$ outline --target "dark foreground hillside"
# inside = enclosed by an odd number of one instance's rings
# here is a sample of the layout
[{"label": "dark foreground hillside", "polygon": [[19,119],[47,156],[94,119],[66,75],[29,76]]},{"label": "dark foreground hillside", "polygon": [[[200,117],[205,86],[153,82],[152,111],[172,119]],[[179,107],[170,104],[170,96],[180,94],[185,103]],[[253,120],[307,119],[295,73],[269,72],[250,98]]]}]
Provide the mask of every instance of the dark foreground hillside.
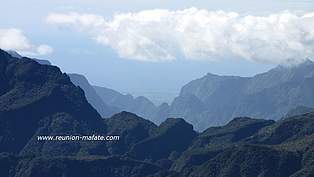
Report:
[{"label": "dark foreground hillside", "polygon": [[[183,119],[169,118],[158,126],[149,121],[129,112],[121,112],[107,119],[102,119],[95,109],[89,104],[82,89],[72,84],[68,76],[64,74],[55,66],[41,65],[33,60],[25,58],[17,59],[0,50],[0,177],[141,177],[149,176],[162,177],[167,176],[190,177],[284,177],[309,177],[314,176],[314,113],[308,113],[285,118],[277,122],[270,120],[254,119],[246,117],[235,118],[226,125],[218,127],[211,127],[200,133],[195,132],[192,126]],[[38,141],[37,136],[44,135],[120,135],[120,139],[116,141]]]}]

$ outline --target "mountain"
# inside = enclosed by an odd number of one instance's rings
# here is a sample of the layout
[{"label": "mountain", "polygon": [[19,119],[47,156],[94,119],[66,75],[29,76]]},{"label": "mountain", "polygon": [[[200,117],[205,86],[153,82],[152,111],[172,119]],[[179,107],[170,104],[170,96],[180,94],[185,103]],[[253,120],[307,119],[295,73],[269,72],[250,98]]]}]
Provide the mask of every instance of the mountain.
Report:
[{"label": "mountain", "polygon": [[209,126],[222,125],[230,121],[232,117],[240,117],[242,116],[255,117],[263,119],[269,119],[278,120],[283,117],[291,110],[300,105],[307,107],[314,107],[314,91],[314,63],[310,60],[295,66],[279,66],[267,72],[251,77],[223,76],[209,74],[199,79],[190,82],[182,88],[179,96],[175,98],[168,111],[162,114],[168,117],[182,117],[193,124],[197,130],[203,130]]},{"label": "mountain", "polygon": [[[89,83],[87,79],[82,75],[78,74],[68,74],[68,75],[70,78],[72,83],[73,83],[77,86],[81,87],[84,91],[86,97],[89,103],[99,112],[102,117],[109,117],[113,115],[114,113],[118,113],[119,111],[115,108],[109,106],[105,104],[97,94],[94,89]],[[20,59],[25,58],[15,51],[14,51],[11,50],[6,52],[12,56],[12,57]],[[51,65],[51,64],[48,60],[44,60],[32,58],[30,58],[40,64],[45,65]]]},{"label": "mountain", "polygon": [[[175,156],[179,156],[182,152],[188,148],[194,139],[198,134],[193,130],[193,126],[189,124],[182,119],[169,118],[164,122],[157,128],[155,130],[152,135],[148,138],[134,145],[127,155],[135,159],[144,160],[155,161],[165,159],[170,160],[174,160]],[[185,138],[179,138],[178,136],[181,136]],[[176,141],[173,140],[176,139]]]},{"label": "mountain", "polygon": [[109,117],[116,113],[120,111],[116,109],[115,108],[110,106],[103,102],[103,101],[98,95],[94,89],[90,84],[86,78],[82,75],[76,74],[68,74],[71,80],[71,82],[77,86],[78,86],[83,89],[86,97],[89,103],[99,112],[102,117]]},{"label": "mountain", "polygon": [[84,91],[87,99],[90,104],[100,113],[102,117],[106,117],[107,118],[117,113],[124,111],[131,112],[143,117],[147,118],[155,123],[159,124],[166,118],[159,118],[158,116],[163,113],[165,109],[164,110],[165,105],[164,104],[158,107],[155,106],[150,100],[143,96],[140,96],[135,98],[129,94],[124,95],[114,90],[103,87],[96,86],[92,86],[84,76],[79,74],[68,74],[72,82],[77,86],[81,87]]},{"label": "mountain", "polygon": [[[36,136],[45,135],[53,135],[90,134],[94,133],[104,134],[104,125],[100,116],[94,108],[85,100],[84,91],[72,84],[68,76],[60,71],[58,67],[47,65],[42,65],[31,59],[25,58],[19,59],[11,57],[8,53],[0,50],[0,152],[16,153],[26,155],[37,154],[62,155],[68,155],[80,153],[87,153],[85,144],[80,142],[67,143],[60,141],[56,142],[48,141],[38,141]],[[97,153],[108,153],[101,150]]]},{"label": "mountain", "polygon": [[108,150],[111,154],[118,155],[122,155],[126,153],[137,143],[138,143],[143,140],[150,137],[157,128],[155,124],[136,115],[135,114],[123,111],[123,112],[116,114],[110,118],[106,119],[104,119],[105,123],[107,126],[107,130],[108,134],[115,135],[120,135],[121,139],[118,142],[108,143]]},{"label": "mountain", "polygon": [[[1,165],[0,176],[9,176],[31,177],[36,176],[61,177],[65,175],[74,177],[90,175],[97,176],[101,176],[105,173],[110,176],[162,176],[173,173],[156,165],[133,160],[122,156],[113,156],[128,152],[133,145],[151,136],[151,134],[157,126],[150,122],[131,113],[123,112],[108,119],[102,119],[95,109],[89,104],[82,89],[74,85],[66,74],[63,74],[57,67],[48,65],[42,65],[31,59],[25,58],[18,59],[13,57],[4,51],[0,50],[0,163]],[[61,135],[65,136],[80,135],[110,135],[108,134],[121,135],[121,141],[39,141],[38,136],[56,136]]]},{"label": "mountain", "polygon": [[[9,177],[74,177],[99,176],[140,177],[144,176],[159,177],[235,177],[310,177],[314,176],[314,112],[304,113],[276,121],[244,117],[234,118],[226,124],[221,126],[211,127],[200,133],[194,131],[193,126],[181,118],[168,118],[158,126],[150,121],[129,112],[121,112],[103,120],[100,115],[87,100],[82,89],[73,84],[68,75],[64,74],[56,66],[42,65],[29,58],[15,58],[0,49],[0,176]],[[56,136],[59,135],[75,136],[94,135],[108,135],[119,136],[119,140],[113,141],[108,140],[104,141],[66,141],[62,140],[44,141],[39,140],[38,136]]]},{"label": "mountain", "polygon": [[152,121],[157,124],[159,124],[163,121],[165,120],[166,116],[163,116],[163,114],[167,109],[167,105],[169,104],[164,103],[158,107],[153,104],[150,100],[143,96],[141,96],[134,98],[132,95],[128,94],[125,95],[118,92],[114,90],[110,89],[104,87],[94,86],[94,88],[97,93],[100,97],[106,104],[111,106],[117,109],[118,110],[117,112],[123,111],[132,112],[142,117],[144,117]]},{"label": "mountain", "polygon": [[[135,98],[129,94],[124,95],[114,90],[103,87],[96,86],[92,86],[84,75],[78,74],[72,73],[74,74],[68,74],[71,80],[71,82],[80,87],[84,90],[85,95],[89,103],[99,112],[101,116],[107,118],[113,115],[122,111],[126,111],[135,113],[140,116],[145,117],[149,119],[158,124],[159,124],[166,119],[162,116],[164,111],[165,102],[163,106],[157,107],[150,100],[143,96],[140,96]],[[22,59],[23,57],[18,52],[10,50],[6,52],[12,56],[12,57]],[[40,64],[47,65],[52,65],[48,60],[44,60],[32,58],[30,58]]]},{"label": "mountain", "polygon": [[314,175],[313,167],[313,154],[314,150],[312,146],[314,142],[314,112],[292,117],[276,122],[270,120],[266,120],[246,118],[236,118],[224,126],[218,127],[213,127],[209,128],[199,135],[194,142],[179,158],[172,166],[171,169],[180,172],[182,176],[201,177],[205,176],[222,177],[244,176],[257,177],[306,177],[310,177]]},{"label": "mountain", "polygon": [[223,126],[219,127],[212,127],[207,129],[203,132],[195,139],[191,145],[180,157],[175,163],[172,168],[177,171],[187,171],[191,170],[195,166],[200,165],[205,162],[209,159],[214,157],[218,154],[223,152],[224,150],[234,146],[237,144],[244,144],[246,139],[255,134],[264,127],[269,126],[275,123],[274,121],[270,120],[255,119],[244,117],[240,118],[236,118],[231,121],[227,124]]}]

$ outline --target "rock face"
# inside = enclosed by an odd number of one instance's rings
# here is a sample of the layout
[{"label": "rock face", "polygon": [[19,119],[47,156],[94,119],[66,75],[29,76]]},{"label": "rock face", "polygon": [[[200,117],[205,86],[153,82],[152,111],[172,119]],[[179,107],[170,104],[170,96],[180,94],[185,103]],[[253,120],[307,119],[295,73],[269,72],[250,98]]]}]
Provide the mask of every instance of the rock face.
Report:
[{"label": "rock face", "polygon": [[[56,66],[42,65],[30,59],[25,58],[17,59],[0,49],[0,177],[74,177],[99,176],[140,177],[144,176],[159,177],[202,177],[206,176],[221,177],[247,176],[252,177],[314,177],[314,112],[284,118],[279,121],[256,119],[245,117],[235,118],[225,125],[216,127],[211,127],[200,133],[195,132],[192,125],[179,118],[169,118],[158,126],[153,123],[134,114],[125,111],[117,114],[107,119],[103,119],[87,100],[82,89],[74,85],[68,76],[63,74]],[[119,141],[38,141],[37,136],[42,135],[93,135],[120,135]]]},{"label": "rock face", "polygon": [[257,118],[278,120],[283,117],[291,110],[299,106],[314,107],[314,91],[314,63],[309,60],[301,64],[289,67],[279,66],[265,73],[250,77],[221,76],[209,74],[199,79],[192,81],[183,87],[179,96],[173,102],[168,113],[168,117],[183,117],[194,125],[197,130],[203,130],[210,126],[222,125],[230,121],[232,117],[248,116]]}]

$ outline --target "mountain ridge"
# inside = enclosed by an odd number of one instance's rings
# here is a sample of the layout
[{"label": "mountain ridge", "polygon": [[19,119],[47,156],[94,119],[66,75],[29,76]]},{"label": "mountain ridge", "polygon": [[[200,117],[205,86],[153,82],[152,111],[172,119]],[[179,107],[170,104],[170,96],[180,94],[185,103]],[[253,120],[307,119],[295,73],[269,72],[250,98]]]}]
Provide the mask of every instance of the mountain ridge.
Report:
[{"label": "mountain ridge", "polygon": [[183,86],[178,97],[176,97],[172,103],[168,112],[162,113],[168,117],[183,117],[194,125],[197,130],[203,130],[207,127],[225,124],[233,117],[239,117],[244,116],[255,117],[263,119],[269,119],[278,120],[283,117],[292,109],[298,106],[314,107],[314,102],[312,98],[314,95],[311,90],[314,89],[314,62],[308,60],[296,66],[278,66],[264,73],[258,74],[252,77],[226,76],[221,76],[209,73],[201,78],[194,80]]}]

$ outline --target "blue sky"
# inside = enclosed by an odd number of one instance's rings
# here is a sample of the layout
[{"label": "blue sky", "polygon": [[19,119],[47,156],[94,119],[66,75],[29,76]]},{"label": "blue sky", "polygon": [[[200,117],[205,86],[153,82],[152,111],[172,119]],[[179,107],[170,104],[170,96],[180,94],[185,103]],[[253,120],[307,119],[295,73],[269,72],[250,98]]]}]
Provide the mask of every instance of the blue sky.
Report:
[{"label": "blue sky", "polygon": [[[30,0],[26,1],[18,0],[5,0],[0,7],[0,46],[20,50],[26,54],[34,57],[48,59],[54,64],[59,66],[64,72],[84,74],[91,83],[125,92],[135,93],[139,95],[151,93],[178,93],[183,85],[192,80],[201,77],[209,72],[216,74],[250,76],[265,71],[286,59],[311,57],[313,49],[307,46],[309,35],[291,39],[291,36],[298,36],[300,31],[308,33],[313,38],[311,29],[305,27],[307,23],[314,24],[310,13],[314,11],[314,3],[310,0],[299,1],[291,0],[268,0],[264,1],[250,0],[214,0],[210,1],[194,0],[133,0],[117,0],[113,1],[95,0]],[[245,29],[247,34],[240,37],[242,42],[230,45],[220,44],[219,39],[230,41],[229,37],[220,37],[218,36],[228,34],[233,39],[238,36],[233,36],[234,31],[228,31],[226,25],[222,24],[216,28],[204,25],[200,21],[197,25],[204,26],[203,30],[194,29],[190,30],[191,26],[183,29],[191,31],[191,35],[182,34],[174,35],[177,31],[172,31],[171,26],[182,26],[180,19],[186,20],[201,17],[209,21],[209,24],[217,24],[210,21],[217,16],[224,16],[235,26],[242,25],[253,31],[256,26],[248,25],[246,16],[254,16],[253,23],[265,25],[264,20],[272,23],[272,14],[277,18],[287,18],[287,22],[282,23],[293,30],[284,30],[288,35],[281,37],[268,35],[274,31],[260,30],[265,43],[273,37],[277,43],[272,44],[275,48],[267,47],[263,44],[246,42],[256,38]],[[87,18],[96,22],[85,25],[81,20],[86,14],[93,15],[98,18]],[[144,26],[141,21],[141,11],[149,11],[143,15],[154,14],[146,20]],[[11,40],[16,42],[7,43],[10,38],[3,38],[1,44],[1,32],[6,35],[18,36]],[[155,25],[154,18],[163,14],[167,20],[163,19]],[[205,37],[213,38],[213,42],[205,39],[202,44],[202,34]],[[121,39],[124,34],[128,38],[133,33],[135,38],[126,39]],[[116,31],[113,25],[118,23],[120,29]],[[292,41],[299,44],[286,44],[285,41]],[[117,19],[122,18],[119,14],[124,15],[121,23]],[[216,36],[210,30],[217,31],[218,37]],[[154,11],[157,9],[166,9],[162,12]],[[304,20],[305,14],[311,17]],[[28,41],[19,39],[24,36]],[[220,30],[228,32],[220,34]],[[65,22],[64,18],[71,19]],[[61,16],[62,20],[55,18]],[[217,13],[221,10],[225,13]],[[185,12],[188,8],[190,12]],[[256,17],[266,17],[262,19]],[[140,42],[136,41],[146,39]],[[47,20],[50,15],[51,19]]]}]

